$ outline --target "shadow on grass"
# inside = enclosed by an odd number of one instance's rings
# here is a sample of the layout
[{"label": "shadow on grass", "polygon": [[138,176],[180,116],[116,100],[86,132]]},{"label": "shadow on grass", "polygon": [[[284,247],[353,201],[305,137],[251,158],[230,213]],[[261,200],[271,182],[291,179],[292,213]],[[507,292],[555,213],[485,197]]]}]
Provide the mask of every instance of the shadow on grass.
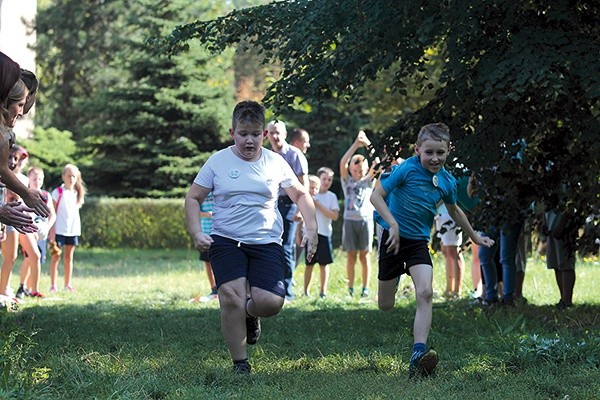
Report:
[{"label": "shadow on grass", "polygon": [[[37,359],[40,364],[51,369],[49,384],[53,394],[68,398],[84,398],[119,393],[135,398],[162,398],[185,392],[191,398],[227,398],[233,391],[256,391],[269,398],[286,394],[279,381],[297,388],[310,382],[309,393],[317,389],[311,386],[337,381],[345,383],[334,387],[342,397],[361,391],[365,376],[377,376],[377,385],[388,386],[397,383],[399,377],[404,383],[412,342],[412,325],[415,311],[414,303],[404,301],[390,313],[362,305],[326,302],[324,309],[306,310],[309,304],[300,302],[285,307],[278,316],[263,320],[263,333],[259,345],[248,347],[255,374],[249,385],[238,388],[239,378],[230,373],[231,364],[220,329],[219,311],[215,304],[198,308],[185,303],[128,305],[105,301],[84,305],[68,304],[27,307],[16,315],[21,326],[35,335]],[[514,308],[489,310],[471,306],[467,301],[435,304],[430,344],[440,353],[441,380],[459,377],[469,380],[495,379],[494,374],[509,374],[539,371],[539,359],[526,348],[523,353],[524,338],[561,338],[567,347],[549,350],[540,359],[545,360],[579,342],[594,340],[600,345],[598,334],[600,307],[583,305],[561,312],[550,306],[528,305]],[[560,364],[581,362],[562,353],[556,355],[551,368],[562,368]],[[324,398],[334,398],[335,394],[324,388]],[[525,346],[537,346],[535,339]],[[592,359],[590,368],[599,368]],[[600,359],[600,349],[592,355]]]}]

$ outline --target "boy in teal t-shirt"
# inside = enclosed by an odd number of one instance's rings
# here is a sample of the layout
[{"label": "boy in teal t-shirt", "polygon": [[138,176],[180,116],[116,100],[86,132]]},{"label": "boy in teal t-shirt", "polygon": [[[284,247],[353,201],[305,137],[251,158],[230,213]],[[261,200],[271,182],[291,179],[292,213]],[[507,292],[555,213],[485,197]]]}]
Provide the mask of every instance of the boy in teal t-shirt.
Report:
[{"label": "boy in teal t-shirt", "polygon": [[414,339],[413,352],[409,367],[409,377],[413,377],[417,372],[427,375],[431,373],[438,363],[438,357],[435,351],[425,348],[431,326],[433,289],[432,288],[433,268],[428,246],[431,229],[436,212],[438,201],[443,200],[451,217],[475,243],[488,247],[493,244],[493,240],[478,235],[473,229],[464,213],[456,204],[457,184],[455,179],[444,167],[448,155],[450,142],[449,129],[445,124],[436,123],[423,126],[420,130],[415,148],[415,155],[393,169],[389,175],[381,179],[381,185],[375,189],[371,197],[371,201],[384,223],[379,258],[379,283],[378,298],[379,308],[386,311],[394,307],[397,282],[402,274],[409,274],[414,282],[417,304],[413,332]]}]

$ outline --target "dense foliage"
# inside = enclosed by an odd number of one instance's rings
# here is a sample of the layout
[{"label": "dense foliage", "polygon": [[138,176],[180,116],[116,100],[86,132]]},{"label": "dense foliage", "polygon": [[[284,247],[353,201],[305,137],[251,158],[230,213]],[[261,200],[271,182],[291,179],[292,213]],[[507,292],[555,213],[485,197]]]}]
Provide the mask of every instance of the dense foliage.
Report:
[{"label": "dense foliage", "polygon": [[73,137],[79,146],[79,156],[86,159],[81,168],[92,193],[119,196],[177,196],[182,194],[204,160],[228,138],[227,131],[234,94],[231,53],[213,56],[204,49],[194,48],[184,56],[167,59],[154,56],[145,43],[146,38],[168,33],[182,20],[213,17],[223,14],[226,9],[221,2],[207,0],[199,2],[179,1],[145,1],[113,0],[98,2],[82,2],[71,0],[58,0],[39,10],[37,21],[38,44],[37,48],[43,85],[39,107],[39,123],[44,126],[55,126],[73,132]]},{"label": "dense foliage", "polygon": [[[306,99],[323,102],[361,99],[366,82],[388,69],[394,70],[389,85],[392,92],[404,94],[409,83],[425,92],[434,89],[435,93],[422,107],[403,115],[380,136],[379,149],[385,144],[403,147],[406,157],[421,125],[440,120],[450,125],[455,150],[449,164],[458,173],[466,167],[477,173],[481,184],[482,218],[496,221],[525,214],[528,206],[534,200],[548,208],[561,208],[574,216],[573,233],[588,215],[599,215],[599,190],[600,152],[598,114],[600,83],[598,54],[600,49],[600,4],[592,1],[518,2],[494,1],[475,2],[462,0],[416,2],[384,0],[372,1],[351,0],[318,2],[301,0],[275,2],[265,6],[236,11],[212,21],[197,21],[177,28],[161,42],[169,53],[187,49],[191,39],[197,38],[216,53],[240,42],[249,42],[260,47],[265,60],[278,60],[282,66],[280,77],[268,89],[265,101],[277,110],[285,110]],[[432,49],[440,53],[443,63],[435,84],[431,82]]]},{"label": "dense foliage", "polygon": [[191,242],[185,226],[185,214],[182,200],[172,199],[127,199],[89,198],[81,211],[83,245],[98,248],[135,248],[144,249],[153,248],[168,249],[191,248]]}]

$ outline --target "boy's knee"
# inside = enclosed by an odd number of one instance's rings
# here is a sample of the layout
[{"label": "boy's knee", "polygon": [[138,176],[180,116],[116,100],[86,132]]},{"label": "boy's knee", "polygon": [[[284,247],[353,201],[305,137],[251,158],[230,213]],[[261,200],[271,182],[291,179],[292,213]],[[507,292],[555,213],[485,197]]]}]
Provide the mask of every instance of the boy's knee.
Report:
[{"label": "boy's knee", "polygon": [[284,299],[277,296],[275,296],[272,298],[267,300],[263,299],[259,301],[254,302],[257,312],[257,316],[264,317],[270,317],[275,315],[279,313],[282,308],[284,303]]},{"label": "boy's knee", "polygon": [[416,295],[417,301],[430,302],[432,301],[433,295],[433,290],[430,286],[425,288],[420,288],[416,290]]},{"label": "boy's knee", "polygon": [[394,308],[395,302],[393,301],[387,301],[379,300],[378,302],[378,306],[380,310],[385,311],[390,311]]}]

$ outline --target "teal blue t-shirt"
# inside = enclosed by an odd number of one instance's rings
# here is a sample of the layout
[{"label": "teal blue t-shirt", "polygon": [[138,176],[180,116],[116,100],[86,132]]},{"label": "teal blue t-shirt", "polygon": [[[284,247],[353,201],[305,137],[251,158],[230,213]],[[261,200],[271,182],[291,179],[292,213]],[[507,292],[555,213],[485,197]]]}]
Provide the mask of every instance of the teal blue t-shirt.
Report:
[{"label": "teal blue t-shirt", "polygon": [[[421,165],[418,156],[413,156],[396,167],[386,176],[382,176],[381,181],[382,187],[388,194],[385,200],[392,214],[398,223],[400,236],[415,240],[429,240],[438,202],[442,200],[447,204],[456,204],[457,183],[455,178],[443,167],[435,176]],[[385,229],[389,229],[388,224],[379,217],[378,221]],[[437,186],[433,184],[436,180]]]}]

